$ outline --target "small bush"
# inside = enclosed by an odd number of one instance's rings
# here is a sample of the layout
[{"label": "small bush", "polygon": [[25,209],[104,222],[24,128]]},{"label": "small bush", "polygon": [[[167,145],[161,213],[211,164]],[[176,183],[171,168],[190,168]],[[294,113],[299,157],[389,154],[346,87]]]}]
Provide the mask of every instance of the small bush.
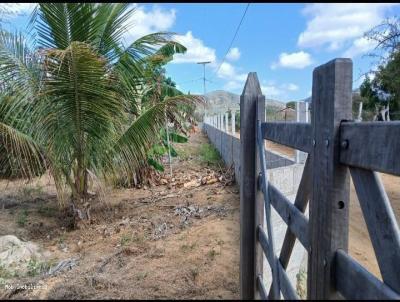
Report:
[{"label": "small bush", "polygon": [[49,270],[50,266],[50,264],[46,262],[42,262],[37,260],[34,258],[33,258],[29,260],[27,268],[28,268],[27,275],[31,277],[33,277],[43,273]]},{"label": "small bush", "polygon": [[23,186],[19,191],[19,195],[21,196],[25,199],[31,199],[41,195],[42,193],[43,195],[43,187],[39,186]]},{"label": "small bush", "polygon": [[38,213],[43,216],[46,217],[54,217],[57,213],[56,209],[54,207],[41,205],[40,206],[38,209]]},{"label": "small bush", "polygon": [[214,260],[215,258],[218,254],[214,249],[211,249],[207,254],[207,255],[210,260]]},{"label": "small bush", "polygon": [[196,278],[199,274],[199,269],[196,267],[192,268],[190,268],[190,273],[193,279],[194,282]]},{"label": "small bush", "polygon": [[16,220],[17,224],[21,227],[24,227],[27,221],[28,216],[28,212],[25,208],[22,212],[21,211],[17,217],[17,222]]},{"label": "small bush", "polygon": [[127,234],[123,234],[120,239],[120,242],[121,246],[125,246],[129,244],[132,240],[132,236],[131,236]]}]

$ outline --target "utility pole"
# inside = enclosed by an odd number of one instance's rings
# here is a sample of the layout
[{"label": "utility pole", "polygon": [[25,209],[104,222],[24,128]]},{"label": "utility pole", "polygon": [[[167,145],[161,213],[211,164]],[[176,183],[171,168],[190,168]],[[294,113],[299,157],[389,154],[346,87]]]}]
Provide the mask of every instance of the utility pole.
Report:
[{"label": "utility pole", "polygon": [[206,84],[205,69],[205,65],[211,63],[210,61],[206,61],[202,62],[198,62],[197,64],[202,64],[203,66],[203,81],[204,97],[206,93],[206,86],[205,82]]},{"label": "utility pole", "polygon": [[[206,84],[205,69],[205,65],[211,63],[210,61],[205,61],[201,62],[197,62],[197,64],[199,64],[203,65],[203,91],[204,99],[205,101],[206,88]],[[208,111],[206,108],[205,113],[206,117],[207,115]]]}]

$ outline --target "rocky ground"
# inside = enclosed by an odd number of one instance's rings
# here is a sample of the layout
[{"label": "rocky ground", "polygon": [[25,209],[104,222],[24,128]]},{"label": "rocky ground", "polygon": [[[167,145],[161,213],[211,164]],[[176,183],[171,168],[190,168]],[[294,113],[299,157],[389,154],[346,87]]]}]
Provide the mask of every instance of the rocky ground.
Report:
[{"label": "rocky ground", "polygon": [[28,185],[20,181],[1,183],[0,202],[0,236],[11,234],[24,241],[28,241],[38,247],[45,258],[28,261],[24,274],[0,266],[0,277],[3,284],[0,288],[1,298],[14,299],[95,299],[106,298],[157,299],[161,298],[202,299],[239,299],[239,198],[238,189],[232,182],[232,171],[204,159],[202,146],[208,143],[207,138],[198,132],[191,135],[189,143],[176,146],[182,157],[173,160],[173,177],[169,176],[169,169],[157,179],[158,185],[136,189],[119,189],[109,190],[98,204],[94,206],[91,212],[93,223],[76,230],[69,230],[70,219],[58,210],[54,185],[49,177],[43,177]]}]

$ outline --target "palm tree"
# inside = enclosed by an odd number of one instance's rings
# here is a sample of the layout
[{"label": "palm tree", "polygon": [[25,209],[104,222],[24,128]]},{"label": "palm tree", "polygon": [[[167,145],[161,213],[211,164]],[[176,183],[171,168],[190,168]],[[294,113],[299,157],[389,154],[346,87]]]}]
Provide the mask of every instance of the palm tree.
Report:
[{"label": "palm tree", "polygon": [[31,33],[28,39],[21,35],[0,32],[0,80],[3,84],[0,101],[0,141],[8,156],[0,156],[0,161],[7,162],[11,170],[19,169],[24,176],[37,175],[44,167],[48,167],[55,181],[60,202],[64,202],[66,189],[70,191],[70,201],[75,213],[82,219],[89,218],[88,188],[90,180],[101,178],[104,182],[121,173],[127,174],[143,164],[146,158],[146,151],[156,139],[160,129],[165,121],[165,115],[171,120],[179,120],[181,104],[193,104],[200,101],[192,96],[180,95],[165,98],[161,101],[147,104],[140,101],[142,92],[146,90],[150,67],[157,61],[169,61],[174,53],[183,53],[187,48],[172,40],[172,33],[155,33],[141,37],[127,46],[123,45],[123,36],[130,27],[127,23],[134,11],[129,4],[57,3],[46,3],[37,5],[31,19]]}]

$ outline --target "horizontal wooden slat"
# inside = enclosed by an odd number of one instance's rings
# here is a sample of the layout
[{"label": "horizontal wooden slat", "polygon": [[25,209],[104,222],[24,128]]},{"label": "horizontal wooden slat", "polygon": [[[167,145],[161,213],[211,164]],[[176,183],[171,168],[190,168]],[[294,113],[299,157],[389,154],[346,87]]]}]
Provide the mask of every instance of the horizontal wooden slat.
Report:
[{"label": "horizontal wooden slat", "polygon": [[340,129],[340,138],[342,146],[340,153],[340,162],[344,164],[362,168],[396,175],[400,175],[400,162],[398,158],[400,151],[400,122],[364,122],[360,123],[350,122],[342,122]]},{"label": "horizontal wooden slat", "polygon": [[356,261],[348,255],[342,250],[337,250],[335,259],[336,267],[335,271],[336,289],[347,299],[362,300],[371,299],[369,300],[394,299],[400,299],[400,295],[392,290],[391,288],[382,282],[369,272]]},{"label": "horizontal wooden slat", "polygon": [[269,252],[269,247],[267,235],[266,235],[264,230],[260,227],[257,228],[258,238],[260,243],[271,268],[273,267],[274,261],[277,261],[278,272],[279,278],[279,285],[282,293],[285,299],[291,299],[289,300],[299,299],[297,295],[295,290],[290,282],[285,270],[280,262],[275,255],[271,255]]},{"label": "horizontal wooden slat", "polygon": [[307,123],[291,122],[269,122],[261,124],[262,133],[262,137],[265,139],[300,150],[306,152],[310,153],[312,146],[312,128],[311,124]]},{"label": "horizontal wooden slat", "polygon": [[278,213],[288,226],[293,233],[299,240],[307,251],[309,250],[308,229],[308,220],[306,216],[291,202],[274,186],[270,182],[268,186],[269,192],[270,202]]}]

